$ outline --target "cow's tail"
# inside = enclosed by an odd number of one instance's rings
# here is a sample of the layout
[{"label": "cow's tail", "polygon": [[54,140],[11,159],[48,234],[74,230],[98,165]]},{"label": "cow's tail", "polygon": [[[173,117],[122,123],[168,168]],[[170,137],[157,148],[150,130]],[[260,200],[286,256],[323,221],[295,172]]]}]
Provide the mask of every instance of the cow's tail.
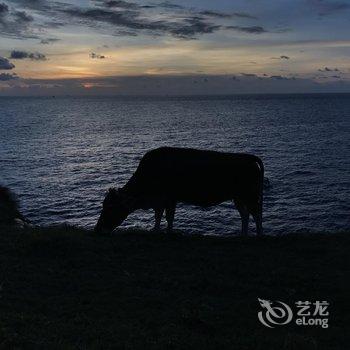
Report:
[{"label": "cow's tail", "polygon": [[258,208],[258,214],[257,212],[258,217],[259,225],[258,223],[259,229],[258,233],[262,234],[262,226],[263,202],[264,182],[264,166],[262,161],[258,156],[256,160],[256,161],[260,170],[260,174],[259,189]]},{"label": "cow's tail", "polygon": [[257,163],[260,169],[260,173],[259,190],[259,204],[261,212],[262,212],[263,199],[264,183],[264,166],[262,161],[258,156],[257,159]]}]

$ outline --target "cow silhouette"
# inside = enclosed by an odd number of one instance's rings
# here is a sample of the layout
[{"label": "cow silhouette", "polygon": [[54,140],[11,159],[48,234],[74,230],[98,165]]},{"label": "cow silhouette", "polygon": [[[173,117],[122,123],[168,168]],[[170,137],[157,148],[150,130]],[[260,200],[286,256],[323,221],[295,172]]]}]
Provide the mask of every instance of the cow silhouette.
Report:
[{"label": "cow silhouette", "polygon": [[176,206],[178,202],[204,207],[216,205],[229,200],[233,200],[242,220],[242,234],[248,234],[248,228],[249,214],[253,216],[256,226],[257,234],[262,234],[262,216],[264,173],[264,167],[260,158],[253,155],[241,153],[227,153],[195,149],[162,147],[148,152],[142,158],[136,171],[124,187],[117,189],[112,188],[108,192],[103,202],[103,208],[95,228],[97,232],[110,232],[124,221],[128,215],[138,209],[153,209],[155,213],[155,229],[159,229],[164,210],[168,226],[168,230],[172,230]]}]

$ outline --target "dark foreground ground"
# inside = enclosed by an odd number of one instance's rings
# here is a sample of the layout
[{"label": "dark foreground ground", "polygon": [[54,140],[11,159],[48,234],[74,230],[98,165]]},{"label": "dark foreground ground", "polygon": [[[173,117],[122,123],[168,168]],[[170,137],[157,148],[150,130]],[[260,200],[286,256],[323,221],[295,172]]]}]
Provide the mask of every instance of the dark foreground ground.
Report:
[{"label": "dark foreground ground", "polygon": [[[242,238],[188,237],[136,232],[106,237],[96,237],[90,233],[74,229],[37,229],[24,232],[0,228],[0,349],[255,349],[349,349],[349,335],[350,315],[349,264],[350,234],[289,235],[284,237]],[[330,301],[329,329],[324,329],[319,326],[298,326],[291,324],[269,329],[258,321],[257,314],[260,309],[257,298],[284,301],[292,306],[297,301]]]}]

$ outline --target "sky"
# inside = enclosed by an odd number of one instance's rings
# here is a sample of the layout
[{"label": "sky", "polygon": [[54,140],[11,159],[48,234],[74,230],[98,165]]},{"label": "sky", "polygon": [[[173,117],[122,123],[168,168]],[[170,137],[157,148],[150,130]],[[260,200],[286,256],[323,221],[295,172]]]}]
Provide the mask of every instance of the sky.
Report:
[{"label": "sky", "polygon": [[200,94],[344,92],[350,92],[350,0],[176,0],[170,1],[144,0],[80,0],[76,1],[44,0],[0,0],[0,95],[177,95]]}]

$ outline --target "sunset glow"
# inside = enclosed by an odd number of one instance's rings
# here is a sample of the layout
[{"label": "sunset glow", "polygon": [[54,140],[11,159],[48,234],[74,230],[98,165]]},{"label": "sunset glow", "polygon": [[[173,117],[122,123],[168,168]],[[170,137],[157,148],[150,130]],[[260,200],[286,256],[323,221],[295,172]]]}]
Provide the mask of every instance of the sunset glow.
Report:
[{"label": "sunset glow", "polygon": [[[68,93],[81,93],[80,89],[105,87],[107,93],[118,93],[110,79],[121,79],[128,82],[128,92],[136,80],[124,80],[129,77],[152,77],[158,81],[163,76],[166,82],[169,76],[179,76],[188,91],[195,75],[212,77],[229,76],[239,78],[244,91],[255,91],[260,81],[278,91],[282,88],[287,91],[302,90],[348,91],[350,84],[350,70],[348,57],[350,52],[349,25],[350,3],[329,0],[267,1],[198,1],[151,2],[143,1],[118,1],[110,2],[101,0],[60,2],[46,1],[0,0],[0,84],[2,93],[15,94],[23,92],[22,86],[41,85],[54,81],[64,85],[64,80],[69,80]],[[222,91],[233,92],[243,90],[234,86],[226,86]],[[207,79],[199,91],[206,92],[212,80]],[[160,93],[150,86],[149,93]],[[40,93],[45,95],[45,89],[41,88]],[[77,83],[72,85],[74,78]]]}]

